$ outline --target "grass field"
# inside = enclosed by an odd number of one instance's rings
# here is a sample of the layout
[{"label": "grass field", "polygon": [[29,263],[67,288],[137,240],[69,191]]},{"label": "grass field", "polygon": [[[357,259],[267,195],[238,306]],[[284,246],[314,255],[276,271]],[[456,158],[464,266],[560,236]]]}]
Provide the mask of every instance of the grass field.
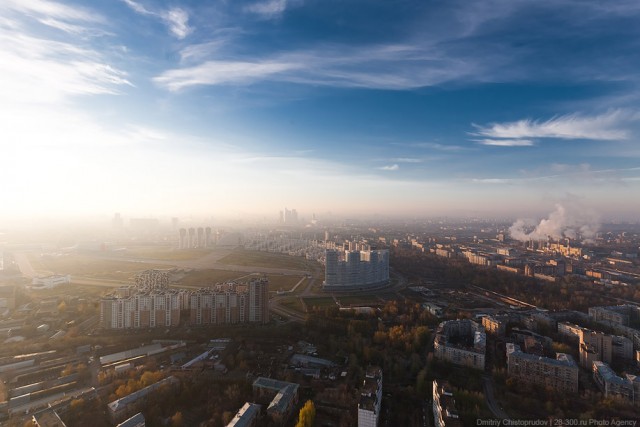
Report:
[{"label": "grass field", "polygon": [[46,289],[34,291],[30,291],[32,295],[37,296],[37,298],[44,299],[52,297],[71,295],[84,298],[91,297],[99,297],[112,290],[104,287],[95,286],[81,285],[70,283],[72,284],[67,284],[61,285],[52,289]]},{"label": "grass field", "polygon": [[127,247],[127,249],[118,253],[125,257],[141,258],[172,261],[182,261],[202,258],[213,251],[210,249],[191,249],[179,250],[172,246],[136,246],[132,247]]},{"label": "grass field", "polygon": [[[275,291],[282,290],[287,291],[291,290],[304,276],[290,276],[274,274],[267,274],[267,278],[269,279],[269,291]],[[299,286],[303,287],[304,283]]]},{"label": "grass field", "polygon": [[34,270],[39,273],[46,273],[47,269],[46,268],[42,262],[42,257],[38,254],[31,252],[29,252],[25,254],[29,262]]},{"label": "grass field", "polygon": [[294,296],[290,297],[286,297],[280,300],[280,304],[290,310],[291,310],[304,314],[304,309],[298,297],[292,297]]},{"label": "grass field", "polygon": [[353,305],[374,305],[381,304],[381,301],[376,297],[371,295],[367,295],[357,296],[337,296],[336,298],[340,301],[341,305],[347,307]]},{"label": "grass field", "polygon": [[212,285],[219,282],[223,282],[237,279],[246,275],[246,273],[232,271],[226,270],[209,269],[205,270],[193,270],[186,273],[184,277],[174,284],[174,286],[192,286],[204,287]]},{"label": "grass field", "polygon": [[[167,269],[166,265],[102,259],[79,255],[69,254],[64,256],[54,257],[49,256],[39,257],[40,267],[55,274],[67,274],[95,278],[119,280],[125,280],[133,277],[135,273],[149,269]],[[38,268],[32,264],[34,268],[38,272]]]},{"label": "grass field", "polygon": [[315,306],[320,308],[329,307],[335,307],[336,305],[335,301],[330,297],[308,297],[303,299],[306,305],[310,308]]},{"label": "grass field", "polygon": [[250,266],[302,270],[307,271],[312,268],[312,262],[302,257],[294,257],[283,254],[255,251],[246,251],[241,250],[233,252],[219,260],[220,263],[230,265]]},{"label": "grass field", "polygon": [[381,293],[377,294],[378,297],[384,299],[382,300],[388,301],[397,300],[399,297],[397,293],[393,292],[383,292],[385,293]]}]

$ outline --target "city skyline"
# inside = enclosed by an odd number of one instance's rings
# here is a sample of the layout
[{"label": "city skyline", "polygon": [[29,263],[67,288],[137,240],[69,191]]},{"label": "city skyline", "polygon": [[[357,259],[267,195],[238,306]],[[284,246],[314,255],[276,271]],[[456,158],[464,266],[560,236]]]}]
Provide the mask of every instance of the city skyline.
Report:
[{"label": "city skyline", "polygon": [[160,2],[125,0],[106,4],[45,0],[9,0],[0,5],[0,118],[5,164],[0,172],[3,219],[109,215],[117,211],[129,216],[276,216],[283,206],[294,206],[308,219],[312,214],[412,216],[487,215],[545,218],[558,203],[580,204],[602,218],[638,220],[640,186],[639,101],[636,46],[640,40],[640,6],[635,2],[522,1],[497,0],[471,5],[464,1],[387,3],[274,0],[243,2]]}]

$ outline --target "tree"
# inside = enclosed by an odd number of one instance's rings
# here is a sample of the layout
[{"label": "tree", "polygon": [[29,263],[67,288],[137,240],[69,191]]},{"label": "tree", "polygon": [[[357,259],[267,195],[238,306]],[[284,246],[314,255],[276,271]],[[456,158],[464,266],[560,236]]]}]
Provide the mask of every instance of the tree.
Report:
[{"label": "tree", "polygon": [[296,427],[312,427],[314,423],[315,415],[316,412],[315,407],[312,401],[309,399],[301,409],[299,413],[298,423],[297,421]]},{"label": "tree", "polygon": [[174,427],[182,427],[183,423],[183,417],[181,412],[179,411],[178,410],[171,418],[171,426]]}]

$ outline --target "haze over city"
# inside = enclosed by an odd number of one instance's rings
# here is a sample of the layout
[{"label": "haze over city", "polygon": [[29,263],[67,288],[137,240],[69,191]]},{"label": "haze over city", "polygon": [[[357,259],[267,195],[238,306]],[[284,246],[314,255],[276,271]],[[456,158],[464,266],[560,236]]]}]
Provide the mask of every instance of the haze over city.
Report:
[{"label": "haze over city", "polygon": [[252,2],[146,1],[85,2],[38,0],[6,0],[0,6],[0,139],[5,160],[0,170],[2,211],[4,219],[124,214],[141,216],[206,215],[237,217],[248,214],[275,218],[282,206],[294,206],[308,219],[313,212],[343,215],[494,215],[542,218],[554,211],[556,203],[574,199],[603,218],[637,220],[640,189],[638,55],[640,7],[636,1],[598,2],[555,1],[421,2],[334,2],[273,0]]}]

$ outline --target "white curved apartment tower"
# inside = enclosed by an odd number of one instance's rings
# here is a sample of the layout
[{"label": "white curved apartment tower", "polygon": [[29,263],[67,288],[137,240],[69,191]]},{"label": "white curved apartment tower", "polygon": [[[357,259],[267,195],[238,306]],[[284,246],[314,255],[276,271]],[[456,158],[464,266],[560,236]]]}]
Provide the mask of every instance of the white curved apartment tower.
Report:
[{"label": "white curved apartment tower", "polygon": [[361,250],[363,251],[349,250],[343,251],[331,249],[327,249],[325,259],[325,277],[324,288],[336,290],[342,288],[348,289],[353,288],[361,288],[374,287],[384,285],[389,282],[389,254],[388,250]]}]

